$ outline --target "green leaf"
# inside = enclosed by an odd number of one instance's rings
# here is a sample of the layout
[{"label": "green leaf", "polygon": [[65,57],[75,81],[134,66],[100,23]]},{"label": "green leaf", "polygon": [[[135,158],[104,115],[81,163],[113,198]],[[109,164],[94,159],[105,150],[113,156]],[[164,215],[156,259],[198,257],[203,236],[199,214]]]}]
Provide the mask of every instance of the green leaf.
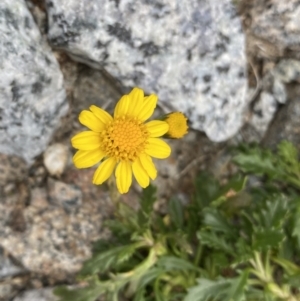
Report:
[{"label": "green leaf", "polygon": [[292,231],[291,235],[296,238],[298,245],[298,249],[300,249],[300,203],[298,198],[297,200],[294,200],[297,202],[296,207],[293,211],[293,214],[291,218],[292,222]]},{"label": "green leaf", "polygon": [[180,229],[183,227],[184,217],[184,209],[180,201],[176,198],[171,198],[168,203],[168,212],[170,216],[171,220],[171,221],[175,226],[175,227]]},{"label": "green leaf", "polygon": [[197,177],[195,183],[195,205],[196,203],[199,209],[200,209],[204,208],[209,205],[211,201],[215,200],[218,197],[219,193],[220,186],[217,180],[210,175],[206,173],[200,173]]},{"label": "green leaf", "polygon": [[233,227],[229,224],[226,218],[222,215],[221,211],[214,208],[205,208],[203,211],[203,224],[210,228],[211,230],[224,233],[228,236],[235,236],[236,232]]},{"label": "green leaf", "polygon": [[282,141],[278,146],[278,153],[281,158],[285,163],[291,165],[289,166],[295,170],[295,171],[299,171],[298,152],[297,148],[290,142],[288,141]]},{"label": "green leaf", "polygon": [[218,235],[214,232],[209,231],[204,229],[201,230],[197,232],[197,236],[199,239],[201,244],[206,245],[212,248],[217,250],[221,250],[229,254],[231,254],[233,253],[233,249],[226,241],[221,235]]},{"label": "green leaf", "polygon": [[118,267],[120,264],[129,259],[140,245],[140,243],[133,243],[133,244],[122,246],[115,247],[104,252],[98,253],[93,255],[91,259],[87,260],[83,265],[82,269],[80,272],[79,277],[83,277],[99,273],[103,273],[109,270],[109,269]]},{"label": "green leaf", "polygon": [[157,266],[153,267],[152,267],[146,271],[142,277],[141,277],[139,282],[138,284],[138,288],[142,288],[154,281],[156,278],[160,278],[158,277],[165,272],[161,267],[155,267]]},{"label": "green leaf", "polygon": [[137,231],[141,230],[140,223],[139,225],[138,215],[136,211],[125,203],[119,202],[118,205],[116,213],[116,216],[118,220],[123,226],[125,228],[130,231]]},{"label": "green leaf", "polygon": [[275,164],[274,164],[276,160],[275,157],[270,150],[264,150],[257,146],[252,147],[248,147],[244,146],[244,148],[235,156],[233,160],[244,172],[249,173],[260,175],[266,174],[271,177],[277,174],[277,169]]},{"label": "green leaf", "polygon": [[143,289],[137,289],[137,290],[134,296],[133,301],[146,301],[145,297],[146,293],[146,292],[145,288],[141,288]]},{"label": "green leaf", "polygon": [[99,283],[96,278],[89,281],[88,286],[87,286],[83,288],[71,289],[66,286],[60,286],[54,289],[54,295],[58,296],[59,297],[58,301],[94,301],[97,299],[106,292],[106,288]]},{"label": "green leaf", "polygon": [[163,270],[167,272],[175,270],[188,271],[199,271],[199,269],[188,261],[182,258],[171,256],[161,256],[157,262],[157,266],[162,268]]},{"label": "green leaf", "polygon": [[[185,297],[184,301],[207,301],[211,300],[218,301],[231,301],[230,297],[232,293],[236,291],[239,293],[241,289],[239,284],[241,282],[239,278],[233,279],[224,279],[222,278],[215,281],[203,278],[197,280],[198,284],[188,290],[187,296]],[[241,294],[239,299],[232,299],[235,301],[245,300]],[[237,291],[236,288],[240,288]]]},{"label": "green leaf", "polygon": [[275,248],[280,246],[278,245],[283,241],[285,237],[284,232],[280,229],[259,229],[254,232],[253,237],[253,247],[257,250],[261,251],[263,250],[267,250],[271,248]]},{"label": "green leaf", "polygon": [[143,189],[143,192],[140,201],[140,207],[137,213],[136,214],[138,222],[140,229],[146,229],[150,227],[152,220],[153,206],[156,200],[155,193],[156,195],[156,187],[149,185],[147,188]]},{"label": "green leaf", "polygon": [[237,277],[235,282],[234,280],[231,285],[230,289],[228,293],[227,300],[231,300],[238,301],[247,300],[245,299],[245,295],[244,293],[247,285],[247,281],[249,276],[249,272],[248,270],[244,270],[238,278]]},{"label": "green leaf", "polygon": [[149,186],[143,189],[142,195],[140,200],[141,210],[147,214],[150,214],[153,210],[153,206],[156,200],[156,192],[157,188],[154,186],[150,184]]},{"label": "green leaf", "polygon": [[263,200],[259,202],[256,202],[256,208],[252,208],[254,220],[257,227],[268,228],[281,229],[288,215],[287,204],[287,198],[282,195],[270,195],[271,200]]},{"label": "green leaf", "polygon": [[293,274],[300,275],[300,267],[294,263],[290,261],[283,258],[275,257],[271,259],[278,264],[290,275],[295,275]]}]

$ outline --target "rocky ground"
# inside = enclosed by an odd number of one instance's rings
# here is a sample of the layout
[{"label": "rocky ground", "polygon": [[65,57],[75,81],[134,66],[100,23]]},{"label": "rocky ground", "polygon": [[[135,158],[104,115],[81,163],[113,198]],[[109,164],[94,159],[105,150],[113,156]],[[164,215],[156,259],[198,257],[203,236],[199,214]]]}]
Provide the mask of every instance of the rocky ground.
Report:
[{"label": "rocky ground", "polygon": [[[56,31],[52,31],[50,35],[52,42],[52,52],[63,75],[63,84],[68,104],[61,109],[62,121],[51,137],[44,151],[40,143],[34,158],[30,152],[23,159],[16,154],[0,153],[0,300],[27,301],[55,301],[50,288],[62,283],[74,284],[74,278],[83,261],[89,257],[91,244],[101,237],[108,237],[109,233],[102,226],[104,220],[113,216],[113,205],[106,185],[95,186],[90,182],[95,169],[77,170],[72,164],[71,158],[74,152],[70,144],[70,138],[83,128],[78,122],[78,113],[94,104],[111,111],[123,92],[127,81],[117,80],[108,73],[95,67],[89,60],[80,62],[74,53],[69,54],[63,46],[55,47],[61,40],[53,42]],[[294,0],[287,1],[275,0],[240,0],[234,2],[243,28],[242,33],[245,39],[245,48],[247,68],[247,85],[246,106],[239,111],[244,124],[235,135],[223,142],[212,142],[203,131],[190,129],[189,134],[181,141],[171,140],[172,154],[167,160],[160,161],[157,165],[160,174],[153,184],[158,187],[157,210],[164,210],[165,201],[172,195],[176,195],[187,203],[193,190],[193,179],[199,170],[210,170],[223,182],[235,170],[230,163],[229,146],[242,142],[260,142],[267,146],[274,147],[281,139],[288,139],[300,147],[300,108],[298,97],[300,90],[300,1]],[[43,0],[27,0],[27,5],[45,40],[48,32],[46,4]],[[140,191],[138,186],[134,185],[129,194],[122,196],[122,201],[135,204]],[[203,130],[209,135],[213,135],[215,129],[203,123]],[[62,92],[58,79],[56,94],[58,100]],[[166,102],[162,102],[158,115],[166,111]],[[230,106],[223,113],[230,116]],[[112,70],[112,63],[108,62],[108,70]],[[215,82],[215,89],[221,89]],[[242,58],[237,58],[238,66]]]}]

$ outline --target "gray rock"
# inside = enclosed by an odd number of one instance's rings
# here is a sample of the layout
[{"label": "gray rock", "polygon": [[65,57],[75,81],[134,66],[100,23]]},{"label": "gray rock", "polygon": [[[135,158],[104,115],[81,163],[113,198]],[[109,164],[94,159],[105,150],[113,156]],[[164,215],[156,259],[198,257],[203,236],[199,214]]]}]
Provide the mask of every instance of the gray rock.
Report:
[{"label": "gray rock", "polygon": [[0,280],[5,279],[3,278],[15,276],[23,273],[27,271],[26,270],[19,266],[18,266],[12,262],[12,260],[4,253],[2,248],[0,246]]},{"label": "gray rock", "polygon": [[53,294],[53,288],[42,288],[40,289],[34,289],[23,292],[19,295],[14,298],[13,301],[55,301],[59,299]]},{"label": "gray rock", "polygon": [[273,95],[269,94],[269,93],[265,91],[261,93],[259,98],[254,107],[252,119],[251,118],[250,124],[255,128],[257,132],[261,133],[263,135],[267,131],[268,127],[272,120],[277,109],[277,103]]},{"label": "gray rock", "polygon": [[299,84],[290,84],[288,91],[288,99],[287,104],[281,107],[276,114],[272,123],[265,136],[263,140],[264,145],[275,149],[277,145],[280,141],[285,140],[291,141],[299,150],[300,146],[300,104],[299,100],[300,90]]},{"label": "gray rock", "polygon": [[67,212],[76,210],[77,209],[81,206],[82,202],[82,193],[80,189],[80,188],[75,185],[68,184],[48,178],[48,194],[49,202],[54,205],[59,206],[60,206],[66,210]]},{"label": "gray rock", "polygon": [[300,62],[293,59],[282,59],[277,65],[266,74],[262,80],[262,84],[261,85],[262,91],[259,96],[254,105],[252,115],[249,121],[249,125],[256,131],[258,139],[254,139],[259,141],[264,137],[276,113],[278,105],[286,104],[291,99],[289,96],[289,90],[291,85],[296,84],[300,82]]},{"label": "gray rock", "polygon": [[[47,193],[44,188],[35,188],[31,194],[30,204],[22,209],[25,223],[25,228],[22,232],[14,230],[8,223],[8,219],[15,206],[16,200],[7,198],[5,202],[0,202],[0,245],[28,271],[50,278],[54,281],[69,281],[74,274],[78,272],[81,267],[83,261],[90,257],[91,253],[91,244],[98,239],[108,237],[109,233],[104,229],[102,224],[104,219],[110,214],[112,214],[112,207],[111,202],[107,194],[94,187],[95,191],[90,197],[79,206],[71,210],[65,210],[70,208],[74,204],[68,204],[67,208],[57,200],[49,205]],[[81,173],[76,177],[82,185],[83,180],[91,182],[84,170],[80,170]]]},{"label": "gray rock", "polygon": [[0,127],[0,152],[22,156],[28,163],[32,163],[34,157],[40,154],[45,148],[54,130],[57,126],[61,117],[66,113],[68,106],[65,100],[65,92],[63,86],[63,78],[56,60],[47,44],[42,38],[34,21],[23,0],[1,0],[0,5]]},{"label": "gray rock", "polygon": [[105,1],[75,0],[66,1],[54,0],[46,0],[48,14],[49,30],[48,34],[51,44],[55,47],[66,50],[73,58],[97,68],[103,68],[120,82],[126,93],[132,86],[140,86],[148,93],[156,92],[167,109],[180,110],[187,114],[194,128],[205,131],[209,138],[215,141],[222,141],[235,134],[242,124],[242,113],[246,105],[245,94],[246,90],[244,40],[241,24],[231,0],[208,0],[169,1],[165,0],[147,1]]},{"label": "gray rock", "polygon": [[282,59],[276,66],[275,70],[274,71],[274,77],[286,84],[294,81],[299,83],[300,81],[300,61],[292,59]]},{"label": "gray rock", "polygon": [[296,50],[295,48],[300,46],[300,0],[294,0],[285,1],[279,0],[271,0],[267,2],[259,0],[255,0],[250,2],[252,7],[247,13],[251,16],[251,23],[250,30],[255,36],[272,43],[280,50],[288,49],[292,50]]}]

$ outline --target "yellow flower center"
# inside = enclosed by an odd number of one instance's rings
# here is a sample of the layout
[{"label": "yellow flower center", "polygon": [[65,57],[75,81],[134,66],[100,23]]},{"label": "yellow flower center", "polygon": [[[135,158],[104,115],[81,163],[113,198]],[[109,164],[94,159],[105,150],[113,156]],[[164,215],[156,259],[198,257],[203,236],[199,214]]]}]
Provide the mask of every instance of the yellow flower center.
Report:
[{"label": "yellow flower center", "polygon": [[188,127],[187,123],[187,119],[183,113],[179,112],[175,112],[168,114],[166,119],[165,120],[169,125],[169,130],[167,133],[167,135],[171,138],[181,138],[187,133]]},{"label": "yellow flower center", "polygon": [[116,118],[110,123],[107,126],[105,130],[101,133],[102,139],[102,147],[106,154],[110,157],[114,157],[118,160],[128,160],[133,161],[144,151],[149,135],[148,131],[145,125],[136,119],[128,116],[122,116]]}]

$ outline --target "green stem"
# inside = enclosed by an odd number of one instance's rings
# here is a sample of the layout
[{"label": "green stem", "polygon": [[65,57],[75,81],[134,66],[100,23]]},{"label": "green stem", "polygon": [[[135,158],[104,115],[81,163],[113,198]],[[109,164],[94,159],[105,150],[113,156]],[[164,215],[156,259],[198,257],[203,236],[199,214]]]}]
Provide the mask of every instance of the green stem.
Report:
[{"label": "green stem", "polygon": [[203,250],[203,246],[199,243],[197,247],[196,254],[194,261],[194,265],[198,267],[201,259]]}]

